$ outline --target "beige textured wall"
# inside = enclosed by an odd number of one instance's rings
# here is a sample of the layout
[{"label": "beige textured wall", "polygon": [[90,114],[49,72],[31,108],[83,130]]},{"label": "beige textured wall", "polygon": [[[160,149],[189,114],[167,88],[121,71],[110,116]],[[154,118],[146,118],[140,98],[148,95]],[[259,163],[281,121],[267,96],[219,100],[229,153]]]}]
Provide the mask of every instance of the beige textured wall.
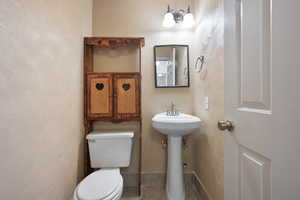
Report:
[{"label": "beige textured wall", "polygon": [[[223,133],[217,129],[217,121],[224,118],[224,60],[223,37],[223,0],[196,0],[194,5],[198,12],[199,25],[197,27],[195,33],[196,40],[195,41],[195,55],[206,55],[206,61],[202,73],[193,73],[193,82],[194,86],[193,95],[193,107],[196,115],[200,116],[203,122],[200,132],[194,135],[195,141],[194,151],[195,166],[195,170],[210,196],[212,200],[223,200],[224,189],[223,176],[224,178],[223,165],[224,161],[223,156]],[[204,110],[204,99],[207,95],[209,99],[209,110]]]},{"label": "beige textured wall", "polygon": [[91,34],[92,4],[91,0],[53,0],[49,1],[41,0],[16,0],[10,1],[0,0],[0,103],[1,107],[0,116],[0,130],[1,134],[0,147],[1,162],[0,167],[0,199],[12,200],[66,200],[70,198],[77,182],[82,176],[83,153],[82,144],[83,140],[82,127],[82,47],[83,36]]},{"label": "beige textured wall", "polygon": [[[144,173],[151,172],[165,172],[166,162],[166,151],[161,146],[162,135],[153,130],[151,126],[151,119],[154,114],[165,110],[172,100],[177,104],[181,111],[198,115],[203,121],[203,126],[199,132],[188,138],[188,147],[184,152],[184,159],[188,164],[187,171],[195,170],[210,196],[214,200],[223,200],[223,133],[217,130],[216,123],[219,119],[223,119],[224,112],[223,103],[224,90],[223,81],[224,59],[223,44],[223,15],[222,0],[193,0],[193,8],[197,16],[197,20],[198,24],[195,30],[188,30],[174,29],[167,31],[161,27],[162,18],[167,4],[171,2],[171,6],[184,7],[186,6],[187,1],[174,1],[157,0],[151,1],[143,0],[139,1],[133,0],[125,0],[121,3],[117,0],[94,0],[93,29],[94,36],[144,36],[146,40],[146,44],[142,51],[143,78],[142,83],[143,94],[142,101],[143,116],[142,165],[142,169]],[[191,88],[171,89],[154,89],[154,79],[153,46],[159,44],[175,44],[190,44],[190,54]],[[195,57],[200,55],[205,55],[207,59],[204,68],[204,73],[196,73],[194,69]],[[204,110],[204,100],[205,96],[209,96],[209,110]],[[124,61],[130,57],[125,51],[124,57]],[[136,58],[130,54],[132,61]],[[100,63],[100,61],[96,58],[96,63]],[[128,69],[128,65],[121,65]],[[123,63],[119,59],[118,63]],[[102,60],[108,63],[109,61]]]},{"label": "beige textured wall", "polygon": [[[153,50],[153,45],[166,44],[188,44],[192,46],[194,31],[165,31],[161,26],[162,19],[167,6],[167,2],[163,0],[152,0],[154,1],[142,0],[138,1],[134,0],[124,0],[121,2],[118,0],[94,0],[93,23],[93,36],[144,36],[146,42],[145,46],[142,50],[142,109],[143,124],[142,157],[142,168],[143,172],[165,172],[166,162],[166,150],[162,148],[161,141],[164,137],[152,129],[151,123],[151,119],[154,114],[165,111],[172,100],[176,104],[181,111],[188,113],[192,113],[192,100],[191,96],[192,92],[192,88],[166,89],[155,89],[154,84],[154,73]],[[119,67],[128,67],[126,60],[129,56],[124,56],[125,62],[115,61],[121,63]],[[186,159],[190,162],[187,170],[193,169],[193,159]],[[186,157],[191,156],[190,149],[187,149],[185,153]],[[100,63],[96,58],[96,63]],[[131,60],[135,59],[133,55]]]}]

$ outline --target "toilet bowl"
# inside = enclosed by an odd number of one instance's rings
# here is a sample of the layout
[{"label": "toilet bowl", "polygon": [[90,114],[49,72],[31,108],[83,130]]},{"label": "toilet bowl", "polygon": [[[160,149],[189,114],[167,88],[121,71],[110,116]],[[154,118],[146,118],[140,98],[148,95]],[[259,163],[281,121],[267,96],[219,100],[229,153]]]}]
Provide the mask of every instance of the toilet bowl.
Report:
[{"label": "toilet bowl", "polygon": [[119,168],[111,168],[109,169],[101,169],[94,172],[81,181],[77,187],[74,192],[73,199],[74,200],[118,200],[121,198],[123,190],[123,179],[120,173],[120,172]]},{"label": "toilet bowl", "polygon": [[129,131],[125,132],[113,131],[94,131],[86,136],[89,146],[90,159],[90,163],[91,167],[97,169],[102,168],[92,173],[86,177],[79,183],[74,192],[73,200],[118,200],[121,198],[123,190],[123,179],[120,173],[120,167],[128,167],[130,163],[132,147],[132,138],[134,137],[134,133]]}]

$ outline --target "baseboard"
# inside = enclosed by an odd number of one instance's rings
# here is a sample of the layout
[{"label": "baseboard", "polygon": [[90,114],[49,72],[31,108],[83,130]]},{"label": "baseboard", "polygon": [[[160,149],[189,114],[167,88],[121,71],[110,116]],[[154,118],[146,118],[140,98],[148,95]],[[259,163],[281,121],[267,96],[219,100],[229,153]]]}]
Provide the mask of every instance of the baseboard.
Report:
[{"label": "baseboard", "polygon": [[193,173],[193,180],[194,184],[200,195],[201,199],[202,200],[212,200],[212,198],[210,194],[208,192],[205,186],[201,181],[197,174],[194,171]]}]

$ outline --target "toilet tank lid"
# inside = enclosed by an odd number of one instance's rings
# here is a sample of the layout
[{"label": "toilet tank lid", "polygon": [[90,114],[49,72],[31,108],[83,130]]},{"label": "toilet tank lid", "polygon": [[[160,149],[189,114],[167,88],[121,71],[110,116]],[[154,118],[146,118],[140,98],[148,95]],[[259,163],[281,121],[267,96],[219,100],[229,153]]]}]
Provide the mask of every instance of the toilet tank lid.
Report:
[{"label": "toilet tank lid", "polygon": [[132,131],[91,131],[86,137],[86,139],[91,140],[100,139],[104,139],[121,138],[133,138],[134,134],[134,132]]}]

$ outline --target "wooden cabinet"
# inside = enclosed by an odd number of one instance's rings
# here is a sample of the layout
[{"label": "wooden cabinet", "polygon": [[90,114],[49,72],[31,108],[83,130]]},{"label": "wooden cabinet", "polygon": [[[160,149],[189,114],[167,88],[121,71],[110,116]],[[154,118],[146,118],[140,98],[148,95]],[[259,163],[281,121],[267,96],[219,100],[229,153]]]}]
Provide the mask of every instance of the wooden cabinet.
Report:
[{"label": "wooden cabinet", "polygon": [[132,120],[136,120],[140,119],[140,73],[90,73],[87,75],[88,95],[88,119],[100,120],[121,121]]}]

